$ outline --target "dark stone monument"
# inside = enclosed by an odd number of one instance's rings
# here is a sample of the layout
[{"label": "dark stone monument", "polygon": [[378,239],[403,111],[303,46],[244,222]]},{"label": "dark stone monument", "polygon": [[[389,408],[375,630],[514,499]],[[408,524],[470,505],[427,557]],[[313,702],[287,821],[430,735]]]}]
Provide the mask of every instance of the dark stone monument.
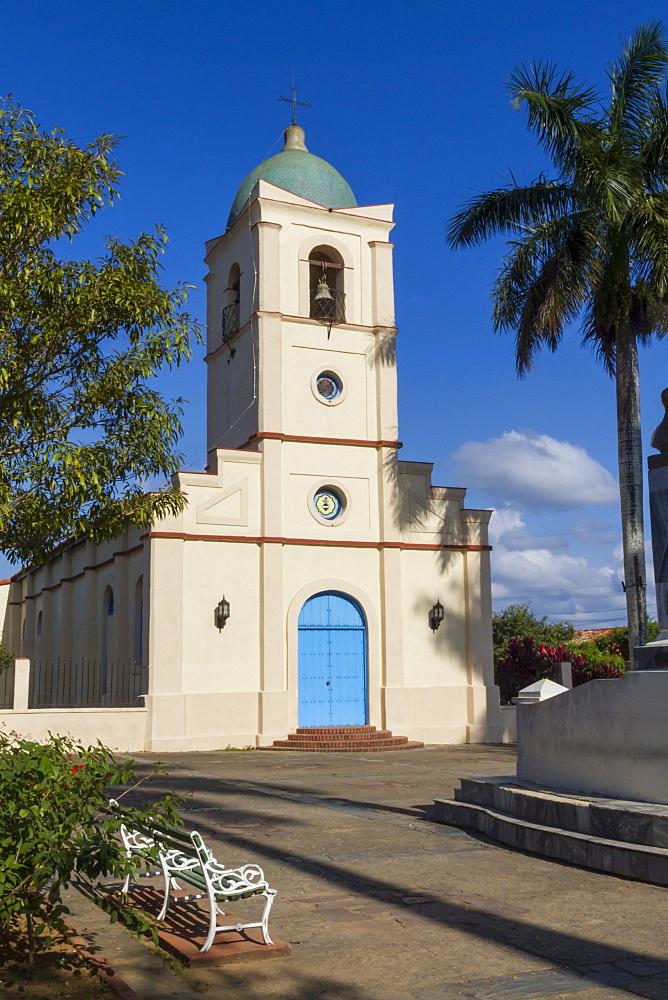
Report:
[{"label": "dark stone monument", "polygon": [[661,398],[665,410],[663,418],[652,435],[651,444],[659,453],[648,457],[649,498],[654,570],[657,600],[657,617],[661,632],[653,642],[634,649],[634,657],[637,670],[668,669],[668,389],[664,389]]}]

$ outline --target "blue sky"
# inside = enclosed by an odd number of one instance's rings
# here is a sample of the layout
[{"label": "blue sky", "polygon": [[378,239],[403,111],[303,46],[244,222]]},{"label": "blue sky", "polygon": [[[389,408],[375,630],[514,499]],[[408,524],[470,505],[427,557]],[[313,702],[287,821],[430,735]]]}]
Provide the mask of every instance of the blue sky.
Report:
[{"label": "blue sky", "polygon": [[[446,222],[462,201],[511,177],[530,182],[546,166],[520,115],[510,108],[505,82],[515,64],[549,59],[606,89],[604,67],[639,23],[662,16],[658,5],[644,2],[468,2],[344,0],[326,6],[294,0],[234,3],[223,0],[93,0],[53,3],[4,0],[0,90],[34,111],[43,125],[57,124],[83,144],[102,132],[124,136],[116,156],[125,174],[117,207],[94,220],[76,252],[96,256],[107,232],[126,240],[157,223],[166,225],[171,242],[164,260],[164,283],[193,282],[190,311],[204,318],[203,242],[222,232],[235,191],[254,165],[279,150],[290,110],[275,98],[288,93],[293,66],[301,98],[313,105],[300,115],[310,150],[333,163],[351,185],[360,204],[396,203],[395,258],[402,458],[434,462],[434,483],[469,486],[468,505],[493,508],[495,606],[530,599],[536,612],[572,619],[582,627],[623,623],[616,453],[614,386],[574,331],[556,355],[541,355],[532,376],[521,382],[515,377],[512,338],[491,332],[489,289],[504,248],[501,242],[454,253],[445,246]],[[165,395],[188,398],[182,447],[188,468],[202,468],[205,457],[204,366],[200,349],[189,367],[160,380]],[[668,382],[668,343],[657,343],[641,354],[644,447],[662,414],[659,395]]]}]

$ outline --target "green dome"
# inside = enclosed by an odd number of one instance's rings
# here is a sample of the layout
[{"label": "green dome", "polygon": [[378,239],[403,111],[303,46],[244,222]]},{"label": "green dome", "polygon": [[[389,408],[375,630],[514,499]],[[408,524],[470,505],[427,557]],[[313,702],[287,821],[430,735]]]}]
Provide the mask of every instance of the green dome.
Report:
[{"label": "green dome", "polygon": [[293,125],[285,131],[285,146],[280,153],[264,161],[250,173],[239,188],[231,209],[227,224],[228,228],[232,226],[243,210],[248,198],[260,178],[327,208],[355,207],[357,203],[351,188],[339,172],[324,160],[308,152],[303,142],[304,132],[299,126]]}]

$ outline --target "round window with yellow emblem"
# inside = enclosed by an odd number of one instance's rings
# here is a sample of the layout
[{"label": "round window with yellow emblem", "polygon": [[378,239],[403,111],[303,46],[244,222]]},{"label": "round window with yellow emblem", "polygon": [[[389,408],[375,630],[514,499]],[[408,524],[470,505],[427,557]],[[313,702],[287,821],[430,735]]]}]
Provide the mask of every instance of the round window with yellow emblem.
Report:
[{"label": "round window with yellow emblem", "polygon": [[340,493],[332,487],[326,486],[317,490],[313,497],[313,505],[316,512],[320,517],[330,522],[336,520],[343,512],[345,505],[344,500]]}]

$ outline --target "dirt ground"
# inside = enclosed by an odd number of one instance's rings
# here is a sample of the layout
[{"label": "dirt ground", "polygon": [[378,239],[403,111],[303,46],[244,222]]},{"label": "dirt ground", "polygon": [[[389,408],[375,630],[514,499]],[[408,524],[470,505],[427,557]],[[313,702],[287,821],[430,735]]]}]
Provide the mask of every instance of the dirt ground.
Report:
[{"label": "dirt ground", "polygon": [[27,961],[28,947],[25,923],[17,920],[7,941],[0,940],[0,998],[20,998],[24,1000],[96,1000],[110,1000],[112,994],[81,956],[59,933],[52,934],[52,943],[48,947],[43,940],[39,945],[32,967]]}]

